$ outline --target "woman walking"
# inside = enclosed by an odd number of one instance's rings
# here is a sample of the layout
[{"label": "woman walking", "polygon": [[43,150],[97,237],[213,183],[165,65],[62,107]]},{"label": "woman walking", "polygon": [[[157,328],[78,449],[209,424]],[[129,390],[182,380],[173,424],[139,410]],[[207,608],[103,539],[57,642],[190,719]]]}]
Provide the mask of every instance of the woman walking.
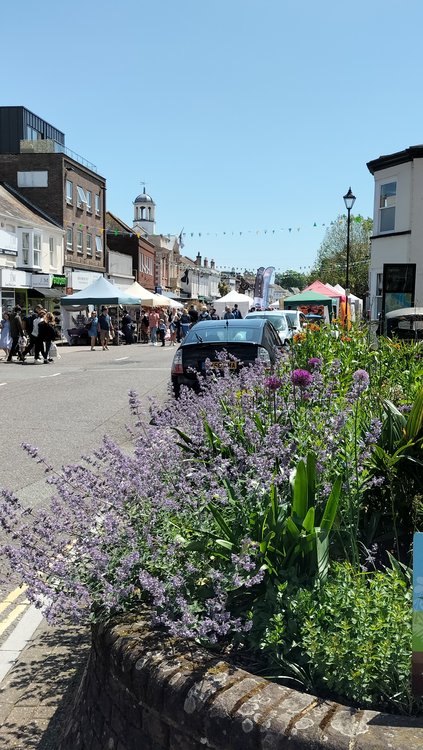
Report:
[{"label": "woman walking", "polygon": [[12,338],[10,332],[10,317],[9,313],[5,311],[2,316],[2,320],[0,323],[1,334],[0,339],[0,348],[3,349],[7,357],[11,348],[12,344]]},{"label": "woman walking", "polygon": [[50,347],[52,342],[56,337],[56,333],[54,329],[54,318],[51,312],[47,312],[43,320],[39,323],[38,330],[38,335],[41,345],[41,351],[43,358],[43,363],[46,364],[53,361],[49,356]]},{"label": "woman walking", "polygon": [[87,324],[88,334],[90,338],[91,346],[91,351],[95,350],[95,345],[97,337],[98,331],[98,318],[97,314],[94,309],[91,313],[90,318]]}]

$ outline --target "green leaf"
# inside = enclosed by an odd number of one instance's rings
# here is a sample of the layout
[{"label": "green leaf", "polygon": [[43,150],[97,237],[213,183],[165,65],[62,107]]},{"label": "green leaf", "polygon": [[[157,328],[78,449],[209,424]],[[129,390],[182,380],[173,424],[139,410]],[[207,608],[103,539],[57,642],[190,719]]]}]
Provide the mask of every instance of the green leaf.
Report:
[{"label": "green leaf", "polygon": [[316,466],[317,461],[315,452],[309,452],[307,456],[307,471],[308,493],[308,505],[310,508],[313,504],[314,506],[315,498]]},{"label": "green leaf", "polygon": [[342,482],[342,478],[338,477],[332,487],[332,489],[326,504],[322,520],[320,526],[323,531],[329,533],[333,525],[338,509]]},{"label": "green leaf", "polygon": [[221,530],[226,536],[229,541],[235,542],[235,536],[226,522],[222,514],[212,503],[208,503],[207,507],[213,516],[217,524]]},{"label": "green leaf", "polygon": [[406,438],[415,441],[420,437],[423,430],[423,388],[422,388],[416,398],[412,408],[409,413],[406,425]]},{"label": "green leaf", "polygon": [[308,532],[310,532],[314,531],[315,513],[315,508],[311,506],[308,511],[304,520],[302,524],[303,528]]},{"label": "green leaf", "polygon": [[308,491],[307,470],[304,461],[300,460],[297,464],[295,472],[293,476],[292,487],[293,497],[292,504],[291,517],[295,516],[302,521],[306,515],[308,508]]}]

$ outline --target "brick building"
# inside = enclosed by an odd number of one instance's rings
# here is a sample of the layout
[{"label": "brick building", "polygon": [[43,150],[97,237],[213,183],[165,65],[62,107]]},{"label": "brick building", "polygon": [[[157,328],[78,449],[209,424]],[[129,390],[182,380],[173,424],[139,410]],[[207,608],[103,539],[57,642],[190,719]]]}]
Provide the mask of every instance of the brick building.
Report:
[{"label": "brick building", "polygon": [[105,203],[106,179],[97,173],[96,167],[75,153],[66,148],[64,134],[23,107],[0,107],[0,179],[15,188],[34,205],[41,209],[65,230],[64,263],[63,273],[67,276],[69,290],[75,291],[83,288],[105,272]]}]

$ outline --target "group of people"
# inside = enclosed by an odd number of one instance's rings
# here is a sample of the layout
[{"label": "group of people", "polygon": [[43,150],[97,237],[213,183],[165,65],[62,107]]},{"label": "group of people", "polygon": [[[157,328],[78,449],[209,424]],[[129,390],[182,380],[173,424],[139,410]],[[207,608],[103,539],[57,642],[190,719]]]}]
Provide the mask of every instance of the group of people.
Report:
[{"label": "group of people", "polygon": [[29,312],[27,316],[22,316],[22,308],[18,304],[10,312],[4,311],[0,325],[0,347],[5,353],[5,362],[10,363],[16,355],[18,361],[24,364],[27,356],[33,354],[34,361],[46,364],[54,360],[50,355],[52,342],[56,339],[55,320],[53,314],[47,311],[40,305],[36,306],[34,310]]},{"label": "group of people", "polygon": [[[209,320],[219,320],[220,318],[215,308],[204,305],[199,312],[193,304],[189,308],[185,308],[178,310],[165,311],[161,308],[159,308],[143,311],[141,318],[141,342],[156,346],[160,344],[164,348],[167,339],[170,347],[182,341],[192,326],[200,321]],[[236,303],[233,308],[226,307],[223,319],[239,319],[243,317]]]},{"label": "group of people", "polygon": [[103,350],[108,350],[109,346],[108,345],[114,338],[114,330],[111,317],[109,313],[109,308],[105,306],[102,306],[100,315],[97,315],[97,311],[93,310],[86,325],[89,338],[90,336],[91,351],[94,351],[98,339]]}]

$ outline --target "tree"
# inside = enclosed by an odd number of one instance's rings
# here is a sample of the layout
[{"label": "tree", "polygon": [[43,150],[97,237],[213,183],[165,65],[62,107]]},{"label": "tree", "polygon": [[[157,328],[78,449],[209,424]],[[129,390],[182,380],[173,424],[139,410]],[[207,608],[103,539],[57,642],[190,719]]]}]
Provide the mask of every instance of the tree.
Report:
[{"label": "tree", "polygon": [[218,287],[219,293],[221,296],[222,297],[229,293],[230,289],[228,285],[225,281],[221,281],[218,283]]},{"label": "tree", "polygon": [[[345,288],[346,280],[347,230],[347,215],[340,215],[328,228],[319,249],[317,259],[312,272],[314,277],[325,283],[338,284]],[[368,291],[369,283],[368,279],[370,263],[370,240],[373,224],[372,219],[351,215],[350,222],[349,284],[351,292],[363,298]]]},{"label": "tree", "polygon": [[308,285],[309,281],[309,276],[298,271],[292,270],[288,270],[282,273],[275,273],[275,283],[279,285],[284,288],[289,288],[296,287],[302,290]]}]

